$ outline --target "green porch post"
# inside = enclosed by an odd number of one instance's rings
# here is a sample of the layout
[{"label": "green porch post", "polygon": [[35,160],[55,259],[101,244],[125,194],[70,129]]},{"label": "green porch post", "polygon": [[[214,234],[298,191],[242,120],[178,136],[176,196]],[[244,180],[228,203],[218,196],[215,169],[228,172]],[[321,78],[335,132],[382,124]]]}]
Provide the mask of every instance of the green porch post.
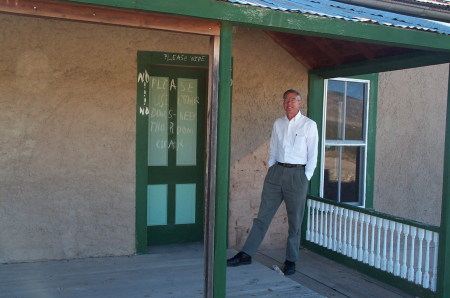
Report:
[{"label": "green porch post", "polygon": [[450,210],[450,182],[449,184],[450,176],[450,74],[449,72],[448,85],[448,95],[447,106],[446,125],[445,140],[444,163],[443,185],[442,196],[441,221],[440,239],[439,248],[438,274],[437,287],[437,293],[438,297],[443,297],[447,298],[450,297],[450,218],[449,214]]},{"label": "green porch post", "polygon": [[[324,79],[320,75],[314,74],[309,73],[308,80],[309,85],[308,88],[308,117],[309,117],[316,122],[319,135],[321,135],[323,125],[322,121],[323,109]],[[320,189],[320,169],[322,144],[322,139],[323,138],[319,137],[318,153],[318,157],[317,166],[314,174],[310,182],[309,193],[307,194],[314,196],[319,197]],[[306,223],[301,226],[306,230]],[[304,236],[307,234],[303,231],[302,234]],[[305,221],[306,220],[307,216],[304,216]]]},{"label": "green porch post", "polygon": [[226,21],[221,24],[220,45],[219,72],[219,95],[218,110],[217,133],[217,157],[216,180],[215,246],[214,261],[214,297],[226,297],[226,265],[227,231],[228,207],[230,161],[230,141],[231,119],[231,84],[232,56],[232,25]]}]

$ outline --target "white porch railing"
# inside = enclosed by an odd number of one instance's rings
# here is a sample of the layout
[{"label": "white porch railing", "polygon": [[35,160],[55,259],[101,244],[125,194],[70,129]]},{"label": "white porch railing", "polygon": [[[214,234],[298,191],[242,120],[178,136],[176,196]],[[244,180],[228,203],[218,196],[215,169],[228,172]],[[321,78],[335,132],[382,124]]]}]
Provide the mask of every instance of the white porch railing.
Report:
[{"label": "white porch railing", "polygon": [[395,217],[369,210],[338,203],[332,201],[308,197],[307,204],[307,217],[306,240],[388,273],[414,283],[426,289],[436,292],[437,269],[439,238],[439,228]]}]

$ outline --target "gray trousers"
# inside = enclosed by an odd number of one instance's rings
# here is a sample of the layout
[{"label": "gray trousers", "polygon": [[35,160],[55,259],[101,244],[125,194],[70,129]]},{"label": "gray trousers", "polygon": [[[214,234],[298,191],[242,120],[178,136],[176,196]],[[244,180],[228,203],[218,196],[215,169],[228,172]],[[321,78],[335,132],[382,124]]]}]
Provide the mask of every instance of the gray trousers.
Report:
[{"label": "gray trousers", "polygon": [[288,236],[286,250],[286,260],[294,262],[298,260],[301,235],[301,226],[303,218],[308,185],[308,181],[305,174],[305,170],[303,167],[297,168],[286,168],[280,165],[276,164],[269,168],[268,172],[265,178],[261,198],[261,203],[257,218],[254,219],[252,229],[244,245],[241,250],[251,256],[255,254],[266,233],[272,219],[283,200],[285,202],[288,219]]}]

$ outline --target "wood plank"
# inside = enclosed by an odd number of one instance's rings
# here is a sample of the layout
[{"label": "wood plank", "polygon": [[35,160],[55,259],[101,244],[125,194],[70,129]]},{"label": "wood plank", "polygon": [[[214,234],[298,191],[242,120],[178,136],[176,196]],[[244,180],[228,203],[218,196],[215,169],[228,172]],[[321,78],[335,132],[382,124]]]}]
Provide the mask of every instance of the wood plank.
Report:
[{"label": "wood plank", "polygon": [[[305,249],[301,249],[300,256],[300,260],[296,262],[297,273],[291,276],[291,279],[301,283],[322,295],[329,297],[382,297],[393,298],[406,297],[411,298],[413,297],[394,287],[385,284],[371,277],[314,253]],[[278,262],[280,264],[284,262],[285,250],[275,250],[271,251],[262,251],[255,259],[263,264]],[[261,257],[265,255],[265,260]]]},{"label": "wood plank", "polygon": [[[227,297],[235,297],[237,296],[252,297],[323,297],[302,284],[292,280],[257,262],[252,262],[252,264],[243,266],[233,267],[227,267]],[[228,258],[234,255],[237,252],[233,250],[228,250],[227,255]]]},{"label": "wood plank", "polygon": [[[133,256],[94,258],[15,264],[0,264],[0,297],[5,298],[19,297],[23,298],[46,297],[181,297],[203,297],[204,293],[203,272],[203,255],[204,247],[200,242],[191,244],[155,246],[150,247],[149,254]],[[284,276],[254,261],[250,266],[241,266],[227,270],[227,297],[246,297],[250,296],[261,297],[323,297],[313,291]],[[228,255],[233,255],[235,251],[229,251]]]},{"label": "wood plank", "polygon": [[89,22],[95,23],[119,25],[123,26],[141,28],[190,33],[205,35],[218,35],[220,32],[220,26],[219,22],[197,18],[185,17],[147,12],[135,10],[129,10],[107,7],[48,0],[0,0],[0,12],[34,16]]}]

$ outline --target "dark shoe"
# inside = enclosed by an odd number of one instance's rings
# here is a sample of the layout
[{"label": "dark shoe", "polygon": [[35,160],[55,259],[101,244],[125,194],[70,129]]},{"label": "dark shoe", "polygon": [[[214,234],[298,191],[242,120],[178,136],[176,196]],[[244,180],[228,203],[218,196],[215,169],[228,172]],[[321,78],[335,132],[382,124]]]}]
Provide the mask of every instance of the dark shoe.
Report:
[{"label": "dark shoe", "polygon": [[227,260],[227,266],[232,267],[243,265],[251,264],[252,260],[251,256],[243,252],[239,252],[233,257]]},{"label": "dark shoe", "polygon": [[286,260],[284,264],[283,272],[287,277],[287,275],[291,275],[295,273],[296,272],[295,263],[296,262],[293,262]]}]

